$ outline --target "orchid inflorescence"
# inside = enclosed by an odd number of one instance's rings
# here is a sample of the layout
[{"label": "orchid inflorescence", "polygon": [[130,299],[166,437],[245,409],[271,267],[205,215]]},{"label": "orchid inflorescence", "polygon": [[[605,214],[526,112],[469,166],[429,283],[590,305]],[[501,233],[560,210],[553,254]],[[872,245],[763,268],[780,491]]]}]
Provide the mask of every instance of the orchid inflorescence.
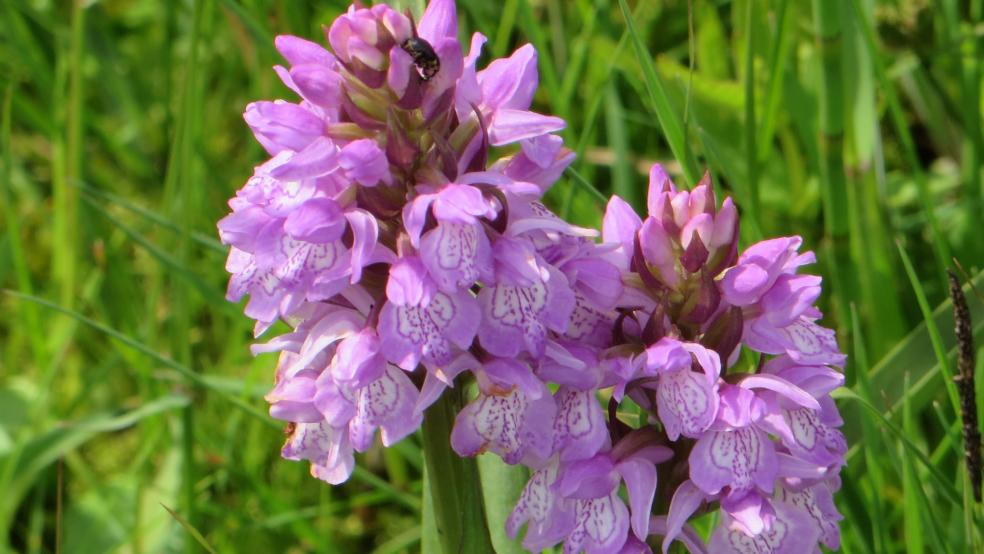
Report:
[{"label": "orchid inflorescence", "polygon": [[[254,352],[280,352],[274,389],[267,395],[271,416],[289,422],[284,458],[310,461],[313,476],[335,485],[349,479],[355,455],[372,447],[377,428],[386,447],[419,429],[425,411],[450,387],[474,383],[478,393],[458,414],[449,441],[461,457],[493,452],[509,464],[524,464],[532,474],[505,526],[513,537],[526,525],[523,545],[534,552],[562,543],[566,552],[649,552],[649,535],[662,536],[663,551],[676,539],[693,552],[803,552],[838,547],[838,515],[832,500],[846,448],[831,391],[843,384],[843,361],[833,333],[817,324],[820,278],[797,271],[815,259],[796,236],[762,241],[738,252],[739,213],[729,198],[718,206],[708,177],[688,191],[677,189],[660,165],[652,167],[645,220],[618,196],[610,200],[600,233],[568,224],[539,201],[574,158],[557,133],[565,121],[529,110],[537,86],[536,51],[530,44],[477,70],[485,36],[474,34],[468,54],[461,52],[454,0],[432,0],[419,21],[384,5],[351,8],[325,30],[332,52],[298,37],[279,36],[275,46],[290,64],[275,71],[302,100],[249,104],[244,118],[270,156],[229,203],[233,212],[218,223],[222,241],[229,245],[230,301],[250,296],[245,309],[260,334],[281,320],[293,330],[253,348]],[[686,521],[719,506],[719,524],[706,547]]]}]

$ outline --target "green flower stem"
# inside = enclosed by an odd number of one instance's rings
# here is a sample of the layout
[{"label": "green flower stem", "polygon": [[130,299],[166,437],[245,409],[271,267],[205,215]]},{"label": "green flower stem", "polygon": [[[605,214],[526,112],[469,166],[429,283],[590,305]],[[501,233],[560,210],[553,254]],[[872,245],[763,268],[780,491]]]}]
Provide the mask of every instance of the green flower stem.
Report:
[{"label": "green flower stem", "polygon": [[450,447],[450,435],[456,414],[464,404],[460,387],[447,390],[425,413],[422,433],[424,455],[428,477],[429,492],[432,499],[434,522],[443,554],[469,553],[480,554],[494,552],[485,518],[482,492],[477,465],[473,458],[460,458]]}]

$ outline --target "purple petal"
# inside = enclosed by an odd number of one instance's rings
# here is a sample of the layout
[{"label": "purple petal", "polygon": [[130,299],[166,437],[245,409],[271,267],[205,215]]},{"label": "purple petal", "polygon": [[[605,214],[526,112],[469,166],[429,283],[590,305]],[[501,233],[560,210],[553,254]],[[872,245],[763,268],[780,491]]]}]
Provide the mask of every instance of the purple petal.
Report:
[{"label": "purple petal", "polygon": [[419,247],[420,243],[420,237],[426,224],[428,211],[437,198],[437,194],[423,194],[418,196],[410,202],[404,206],[402,213],[404,226],[413,246]]},{"label": "purple petal", "polygon": [[481,365],[469,352],[464,352],[450,362],[439,367],[427,367],[426,377],[422,386],[415,409],[415,413],[422,414],[429,406],[435,402],[446,388],[453,387],[453,381],[461,372],[478,369]]},{"label": "purple petal", "polygon": [[642,540],[647,539],[649,532],[649,522],[652,510],[652,506],[657,485],[657,474],[656,467],[648,461],[640,458],[629,458],[619,463],[616,468],[625,482],[628,493],[631,512],[631,519],[632,529],[636,537]]},{"label": "purple petal", "polygon": [[337,164],[345,171],[346,176],[364,186],[371,187],[381,182],[388,183],[391,179],[388,162],[385,154],[374,140],[366,139],[360,139],[351,142],[341,149]]},{"label": "purple petal", "polygon": [[345,221],[342,215],[342,210],[335,201],[327,198],[317,198],[308,201],[289,214],[284,224],[284,231],[295,239],[307,242],[321,243],[332,242],[340,238],[345,229]]},{"label": "purple petal", "polygon": [[735,428],[748,426],[759,422],[766,413],[766,403],[750,390],[740,387],[724,383],[720,385],[719,396],[720,402],[717,417],[717,421],[728,427]]},{"label": "purple petal", "polygon": [[551,186],[555,183],[566,168],[573,162],[575,155],[572,151],[563,147],[563,141],[559,136],[547,134],[521,141],[522,151],[509,160],[504,169],[505,174],[516,180],[535,184],[539,190],[535,194],[539,197]]},{"label": "purple petal", "polygon": [[718,397],[714,385],[710,384],[703,375],[687,369],[660,374],[657,389],[657,411],[669,438],[675,442],[681,435],[697,439],[713,422],[718,410]]},{"label": "purple petal", "polygon": [[271,222],[271,218],[261,207],[250,207],[235,211],[224,217],[218,224],[219,234],[223,243],[235,246],[241,250],[253,251],[255,238],[263,227]]},{"label": "purple petal", "polygon": [[440,61],[440,69],[436,75],[426,83],[424,102],[422,109],[425,119],[429,119],[452,107],[454,90],[450,90],[455,86],[458,79],[462,76],[464,64],[461,46],[457,39],[452,37],[438,40],[431,43]]},{"label": "purple petal", "polygon": [[463,60],[463,73],[456,86],[455,95],[455,107],[459,120],[463,122],[471,117],[474,112],[472,106],[481,103],[481,90],[478,83],[475,67],[476,62],[481,53],[483,45],[487,42],[487,37],[477,32],[472,35],[469,53]]},{"label": "purple petal", "polygon": [[434,217],[442,222],[451,222],[469,224],[475,224],[477,217],[494,217],[496,213],[489,202],[478,188],[469,185],[455,184],[449,184],[441,189],[433,205]]},{"label": "purple petal", "polygon": [[300,423],[295,426],[281,452],[284,458],[292,460],[311,460],[311,471],[314,476],[331,484],[339,484],[347,480],[354,468],[354,459],[344,431],[333,428],[324,422],[321,423]]},{"label": "purple petal", "polygon": [[552,397],[545,395],[538,400],[531,399],[519,388],[505,395],[481,395],[458,414],[451,436],[451,445],[460,456],[472,456],[487,451],[495,452],[508,464],[518,464],[531,448],[541,457],[549,443],[549,424],[543,425],[553,417],[554,406]]},{"label": "purple petal", "polygon": [[619,259],[621,268],[627,269],[632,254],[635,237],[642,225],[642,221],[629,204],[617,196],[612,196],[607,206],[603,221],[603,239],[605,243],[616,243],[621,244]]},{"label": "purple petal", "polygon": [[398,306],[389,301],[381,310],[379,328],[382,343],[381,348],[389,361],[411,372],[423,358],[437,364],[446,363],[453,358],[452,344],[467,350],[475,335],[481,319],[481,314],[475,298],[465,291],[450,295],[438,292],[426,306]]},{"label": "purple petal", "polygon": [[791,510],[797,511],[809,518],[812,525],[815,529],[820,531],[823,544],[832,550],[838,550],[840,545],[840,535],[837,522],[843,519],[834,505],[831,491],[826,484],[819,484],[796,492],[780,489],[777,498],[784,503],[789,505]]},{"label": "purple petal", "polygon": [[245,120],[252,130],[257,139],[272,156],[283,150],[301,151],[316,138],[322,136],[324,124],[315,114],[295,104],[279,101],[275,102],[255,102],[248,105],[243,115]]},{"label": "purple petal", "polygon": [[397,97],[403,98],[411,79],[411,74],[415,71],[413,59],[408,53],[401,48],[392,48],[390,51],[390,60],[387,75],[387,84],[390,89],[394,91]]},{"label": "purple petal", "polygon": [[747,306],[756,302],[771,284],[771,275],[764,269],[758,265],[749,264],[735,266],[726,273],[720,284],[723,297],[728,303],[738,306]]},{"label": "purple petal", "polygon": [[354,448],[362,453],[370,447],[374,432],[377,427],[382,427],[382,441],[385,446],[391,446],[418,428],[422,421],[422,416],[413,414],[418,390],[404,373],[390,366],[380,378],[359,390],[357,404],[357,411],[349,427]]},{"label": "purple petal", "polygon": [[496,358],[483,364],[483,371],[500,389],[509,390],[516,387],[523,391],[530,399],[536,399],[550,392],[545,386],[533,373],[529,365],[515,359]]},{"label": "purple petal", "polygon": [[543,266],[543,261],[537,254],[535,247],[532,242],[524,238],[508,236],[500,236],[496,241],[493,249],[495,261],[495,279],[497,283],[522,287],[530,287],[549,278],[549,273]]},{"label": "purple petal", "polygon": [[819,532],[811,523],[807,515],[785,504],[776,503],[776,515],[771,528],[753,537],[733,527],[730,518],[726,516],[712,535],[709,545],[709,552],[725,554],[758,554],[762,553],[775,554],[816,552]]},{"label": "purple petal", "polygon": [[279,379],[275,387],[264,397],[270,404],[270,416],[286,421],[316,423],[322,421],[324,418],[314,405],[314,398],[316,393],[315,378],[310,375],[299,375]]},{"label": "purple petal", "polygon": [[826,365],[843,366],[846,356],[840,352],[834,331],[823,327],[805,318],[801,318],[798,322],[786,327],[783,331],[791,346],[787,351],[791,358],[802,364],[811,365]]},{"label": "purple petal", "polygon": [[405,257],[397,260],[391,265],[386,286],[386,294],[388,301],[398,306],[407,306],[412,307],[429,305],[436,291],[432,282],[420,258],[416,257]]},{"label": "purple petal", "polygon": [[670,545],[682,532],[686,522],[704,500],[704,493],[694,485],[692,481],[688,480],[679,485],[672,497],[666,522],[666,531],[662,545],[662,554],[667,554]]},{"label": "purple petal", "polygon": [[501,146],[525,139],[529,139],[564,129],[566,125],[563,119],[556,117],[543,115],[523,110],[507,109],[498,109],[489,125],[489,132],[490,144],[494,146]]},{"label": "purple petal", "polygon": [[617,490],[619,483],[619,475],[614,471],[615,467],[611,457],[607,454],[599,454],[591,458],[570,462],[564,468],[561,477],[556,486],[558,493],[567,498],[588,499],[604,497]]},{"label": "purple petal", "polygon": [[575,297],[562,273],[549,265],[549,279],[537,282],[528,287],[505,285],[484,288],[478,295],[478,300],[482,308],[484,325],[479,328],[479,338],[483,348],[498,356],[511,357],[525,349],[535,356],[543,356],[548,329],[558,332],[564,331],[575,304]]},{"label": "purple petal", "polygon": [[690,368],[692,361],[690,353],[683,347],[681,342],[669,337],[664,337],[654,344],[646,348],[646,367],[651,370],[661,373],[671,373]]},{"label": "purple petal", "polygon": [[612,341],[612,325],[615,319],[615,313],[599,309],[579,293],[575,291],[575,307],[572,313],[566,330],[564,334],[565,337],[582,344],[603,347],[611,345]]},{"label": "purple petal", "polygon": [[709,431],[699,438],[690,455],[690,479],[706,494],[717,494],[724,486],[730,486],[732,491],[751,490],[754,486],[764,492],[771,492],[778,471],[776,454],[773,446],[764,433],[752,427],[748,427],[729,431]]},{"label": "purple petal", "polygon": [[617,554],[628,538],[629,524],[629,512],[620,498],[615,491],[606,497],[589,500],[580,500],[576,502],[575,519],[575,526],[565,543],[565,554],[578,552],[582,549],[593,554]]},{"label": "purple petal", "polygon": [[417,25],[418,35],[433,44],[441,38],[457,38],[457,22],[456,9],[454,0],[431,0]]},{"label": "purple petal", "polygon": [[812,410],[820,410],[819,404],[814,397],[802,389],[782,378],[774,375],[760,374],[754,374],[746,377],[741,381],[740,386],[747,389],[763,389],[770,390],[779,394],[791,401],[799,405]]},{"label": "purple petal", "polygon": [[306,64],[292,67],[289,72],[290,79],[304,99],[319,107],[335,112],[341,104],[342,84],[343,79],[337,71],[323,65]]},{"label": "purple petal", "polygon": [[478,279],[490,281],[492,273],[492,248],[481,226],[452,223],[441,223],[434,229],[425,234],[421,241],[421,259],[440,289],[446,292],[451,292],[471,287]]},{"label": "purple petal", "polygon": [[338,166],[338,149],[331,139],[320,135],[284,163],[271,170],[271,176],[283,180],[297,180],[321,176],[333,172]]},{"label": "purple petal", "polygon": [[506,532],[514,538],[523,524],[529,522],[523,545],[526,549],[537,552],[554,545],[569,534],[574,525],[573,512],[557,496],[552,487],[556,478],[557,470],[555,464],[533,472],[516,505],[506,522]]},{"label": "purple petal", "polygon": [[522,155],[528,160],[540,168],[545,169],[556,163],[557,158],[563,149],[563,139],[555,135],[546,135],[527,140],[521,141],[520,145]]},{"label": "purple petal", "polygon": [[353,244],[351,250],[351,267],[352,275],[350,283],[357,283],[361,278],[362,270],[364,266],[369,264],[377,245],[378,235],[378,225],[374,216],[363,210],[358,209],[346,212],[345,216],[353,233]]},{"label": "purple petal", "polygon": [[560,452],[560,457],[563,461],[591,458],[608,442],[608,430],[605,424],[605,417],[593,391],[581,391],[562,386],[556,393],[557,413],[553,426],[554,438],[554,450]]},{"label": "purple petal", "polygon": [[530,44],[526,44],[515,52],[508,58],[495,60],[484,70],[478,73],[478,81],[481,86],[483,94],[482,103],[493,110],[504,108],[523,110],[528,109],[538,84],[537,65],[537,54],[535,48]]},{"label": "purple petal", "polygon": [[282,56],[292,65],[317,64],[331,66],[335,65],[335,60],[334,56],[319,44],[291,35],[280,35],[275,38],[275,46]]},{"label": "purple petal", "polygon": [[821,291],[821,278],[813,275],[781,275],[766,294],[761,299],[760,308],[772,324],[778,327],[789,325],[811,310]]},{"label": "purple petal", "polygon": [[575,288],[582,294],[591,300],[595,305],[608,309],[613,309],[622,297],[623,289],[622,274],[616,266],[593,255],[587,255],[577,259],[573,260],[563,265],[563,270]]},{"label": "purple petal", "polygon": [[647,203],[648,211],[650,216],[658,216],[662,214],[661,199],[664,193],[675,193],[676,189],[671,179],[660,164],[654,164],[650,169]]},{"label": "purple petal", "polygon": [[337,346],[332,364],[332,370],[335,376],[339,381],[347,383],[354,387],[363,387],[380,378],[384,373],[386,364],[383,357],[380,353],[380,342],[377,333],[372,328],[367,328],[340,341]]},{"label": "purple petal", "polygon": [[736,494],[732,493],[726,494],[721,500],[721,508],[732,518],[732,528],[736,527],[750,536],[756,536],[773,525],[775,518],[775,513],[769,501],[758,493],[754,492]]}]

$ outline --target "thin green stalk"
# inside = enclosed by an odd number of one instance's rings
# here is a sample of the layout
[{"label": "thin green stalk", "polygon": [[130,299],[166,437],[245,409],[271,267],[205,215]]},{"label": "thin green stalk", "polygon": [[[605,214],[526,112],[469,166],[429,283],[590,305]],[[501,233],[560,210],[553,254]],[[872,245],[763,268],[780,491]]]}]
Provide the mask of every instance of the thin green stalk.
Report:
[{"label": "thin green stalk", "polygon": [[605,115],[607,143],[614,153],[614,160],[611,167],[613,188],[613,192],[620,196],[634,206],[638,206],[643,198],[641,194],[637,194],[642,190],[633,185],[633,173],[628,151],[628,139],[624,119],[624,109],[615,84],[611,80],[606,88]]},{"label": "thin green stalk", "polygon": [[505,524],[510,513],[528,480],[528,471],[523,465],[509,465],[493,454],[486,454],[478,457],[477,461],[480,474],[489,530],[494,548],[497,554],[521,554],[525,552],[518,539],[511,539],[506,533]]},{"label": "thin green stalk", "polygon": [[530,0],[520,0],[519,9],[519,16],[521,25],[524,31],[537,50],[540,62],[538,68],[540,72],[541,84],[550,97],[557,97],[560,90],[560,84],[552,54],[552,50],[548,46],[548,41],[544,35],[542,22],[536,17]]},{"label": "thin green stalk", "polygon": [[[981,96],[980,67],[982,51],[981,40],[964,42],[957,51],[956,62],[960,75],[960,118],[965,123],[962,150],[962,178],[965,184],[968,202],[972,214],[979,214],[981,207],[981,165],[984,158],[984,137],[982,137],[980,100]],[[944,26],[948,33],[948,39],[955,40],[961,32],[960,13],[960,3],[955,0],[946,0],[943,4]],[[971,8],[969,23],[974,24],[981,19],[981,0],[975,0]]]},{"label": "thin green stalk", "polygon": [[53,146],[54,169],[53,182],[54,215],[53,222],[55,241],[53,249],[53,263],[54,275],[59,287],[59,298],[63,305],[70,307],[74,305],[76,293],[77,251],[79,244],[78,197],[77,189],[71,185],[81,177],[82,155],[82,124],[84,85],[82,70],[84,49],[85,3],[80,0],[75,0],[72,5],[69,41],[60,52],[61,75],[67,75],[67,91],[63,96],[61,89],[65,85],[60,78],[56,78],[55,110],[61,125],[56,125]]},{"label": "thin green stalk", "polygon": [[687,143],[685,131],[677,112],[670,101],[665,89],[657,73],[652,59],[635,27],[634,19],[625,0],[619,0],[619,5],[626,23],[629,35],[634,45],[638,61],[642,69],[646,87],[652,106],[672,152],[674,156],[680,164],[685,178],[689,186],[695,185],[701,177]]},{"label": "thin green stalk", "polygon": [[754,54],[755,16],[755,8],[756,2],[749,0],[746,4],[744,73],[745,105],[745,123],[746,177],[750,200],[756,213],[761,213],[759,200],[758,173],[758,159],[756,141],[757,129],[756,125],[755,94],[755,58]]},{"label": "thin green stalk", "polygon": [[789,0],[780,0],[777,9],[776,33],[769,63],[769,82],[761,122],[758,127],[757,148],[758,160],[763,161],[768,159],[775,130],[776,121],[782,96],[782,86],[785,73],[785,68],[791,49],[792,44],[789,20]]},{"label": "thin green stalk", "polygon": [[901,143],[904,157],[912,172],[917,188],[921,205],[928,225],[932,249],[937,262],[936,272],[941,291],[947,290],[948,283],[945,272],[950,260],[950,249],[942,233],[934,210],[935,206],[926,175],[919,160],[909,125],[893,85],[888,76],[885,62],[877,45],[875,31],[865,15],[860,0],[851,0],[855,21],[870,55],[878,82],[887,104],[889,114]]},{"label": "thin green stalk", "polygon": [[427,471],[430,496],[433,503],[434,522],[444,554],[455,554],[460,553],[481,554],[494,552],[485,516],[481,485],[475,459],[459,457],[450,447],[450,435],[456,415],[464,405],[462,394],[463,387],[459,385],[446,391],[425,413],[422,431],[423,448]]},{"label": "thin green stalk", "polygon": [[[201,134],[203,85],[202,65],[200,57],[200,44],[207,18],[213,8],[209,0],[194,3],[185,85],[182,95],[176,130],[171,149],[164,193],[168,200],[170,217],[180,228],[174,246],[177,265],[184,267],[190,266],[191,218],[195,187],[199,185],[197,169],[198,163],[194,148]],[[171,349],[176,361],[189,367],[192,356],[190,347],[191,303],[185,283],[178,276],[172,276],[168,286],[170,304],[169,331]],[[198,476],[195,457],[196,445],[194,408],[190,406],[181,412],[182,494],[183,514],[190,527],[195,528],[199,525],[195,488]],[[196,551],[192,541],[186,541],[186,551]]]},{"label": "thin green stalk", "polygon": [[[0,203],[6,223],[7,237],[10,247],[13,268],[18,288],[28,294],[33,294],[33,286],[24,251],[19,221],[13,201],[12,188],[12,170],[13,160],[11,150],[11,109],[15,83],[11,81],[8,85],[3,99],[2,124],[0,131],[0,192]],[[44,340],[45,336],[40,326],[37,307],[26,304],[20,307],[24,323],[28,330],[32,354],[36,365],[41,368],[47,365],[47,353]]]},{"label": "thin green stalk", "polygon": [[564,173],[589,193],[597,201],[599,206],[603,206],[607,205],[608,199],[580,174],[572,168],[568,167]]},{"label": "thin green stalk", "polygon": [[[954,413],[960,413],[959,395],[953,380],[953,374],[943,342],[924,291],[909,257],[902,245],[898,242],[897,247],[905,270],[917,299],[918,304],[924,319],[933,349],[940,367],[941,376],[948,394]],[[907,400],[907,395],[903,395],[903,400]]]},{"label": "thin green stalk", "polygon": [[501,58],[506,56],[509,45],[509,39],[515,27],[518,9],[519,7],[518,0],[505,0],[501,12],[501,18],[491,46],[495,58]]},{"label": "thin green stalk", "polygon": [[820,174],[822,185],[824,228],[824,246],[828,253],[828,268],[831,273],[839,321],[846,321],[849,312],[848,305],[853,295],[847,273],[852,266],[850,253],[848,192],[843,157],[844,133],[844,107],[842,54],[843,38],[840,8],[840,1],[814,0],[813,4],[816,41],[821,61],[820,88],[818,95],[820,119]]},{"label": "thin green stalk", "polygon": [[[924,550],[923,528],[920,513],[923,507],[916,500],[915,488],[919,487],[914,464],[901,446],[898,453],[902,462],[903,472],[903,516],[906,547],[908,552],[916,554],[921,554]],[[911,412],[911,407],[906,395],[903,405],[903,432],[910,436],[917,435]],[[905,390],[909,389],[910,376],[907,372],[904,377],[905,383]]]},{"label": "thin green stalk", "polygon": [[[885,468],[878,461],[878,455],[884,456],[887,450],[881,435],[877,430],[869,417],[863,415],[860,419],[863,432],[868,447],[864,449],[866,476],[872,490],[867,505],[874,521],[883,521],[883,494],[885,483],[884,472]],[[870,369],[864,335],[856,307],[851,304],[851,326],[853,342],[853,355],[847,368],[855,371],[855,384],[860,396],[870,403],[872,399],[871,386],[868,377]],[[872,544],[867,546],[869,551],[880,552],[885,551],[889,542],[884,526],[875,526],[872,530]]]}]

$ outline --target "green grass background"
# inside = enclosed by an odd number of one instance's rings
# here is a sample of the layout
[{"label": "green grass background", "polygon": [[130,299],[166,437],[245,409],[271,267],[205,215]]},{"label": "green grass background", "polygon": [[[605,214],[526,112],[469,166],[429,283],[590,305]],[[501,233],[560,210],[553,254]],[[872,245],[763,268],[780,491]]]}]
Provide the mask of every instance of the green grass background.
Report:
[{"label": "green grass background", "polygon": [[[0,551],[35,552],[409,552],[435,549],[422,496],[420,437],[359,456],[359,469],[349,483],[333,488],[309,478],[305,464],[280,460],[281,428],[266,416],[262,396],[271,385],[275,358],[249,356],[250,325],[238,306],[224,302],[224,249],[216,241],[215,222],[226,213],[225,202],[265,157],[240,117],[246,102],[292,96],[270,69],[279,60],[271,38],[285,32],[320,40],[322,27],[345,8],[341,1],[207,0],[3,0],[0,4],[0,226],[0,322]],[[826,324],[835,327],[849,359],[848,389],[838,396],[852,447],[839,496],[845,552],[980,552],[982,519],[968,492],[952,386],[954,332],[942,274],[955,256],[981,287],[984,256],[982,193],[982,0],[775,0],[761,1],[459,0],[462,37],[478,29],[490,38],[489,53],[500,57],[526,41],[539,48],[540,86],[534,108],[568,119],[565,140],[578,153],[577,178],[563,178],[547,197],[552,208],[582,224],[598,225],[606,196],[614,192],[643,207],[647,165],[659,160],[685,185],[710,168],[717,191],[733,195],[743,211],[742,242],[797,233],[819,254]],[[496,482],[485,500],[498,529],[520,477],[483,458],[486,482]],[[969,292],[977,338],[984,334],[984,303]],[[516,551],[498,536],[500,551]]]}]

